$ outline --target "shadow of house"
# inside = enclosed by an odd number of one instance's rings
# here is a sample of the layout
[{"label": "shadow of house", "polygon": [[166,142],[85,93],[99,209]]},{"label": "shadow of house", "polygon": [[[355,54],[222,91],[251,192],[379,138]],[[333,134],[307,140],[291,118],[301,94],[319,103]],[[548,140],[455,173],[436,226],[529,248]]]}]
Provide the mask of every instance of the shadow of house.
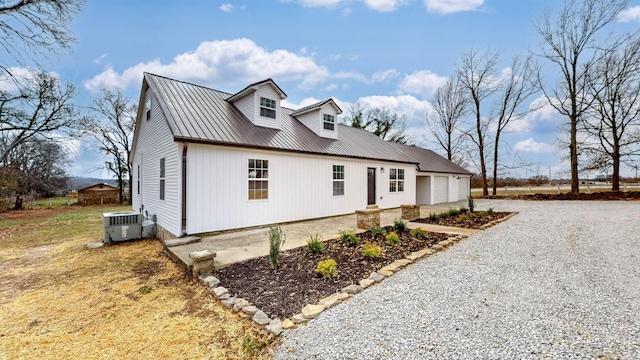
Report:
[{"label": "shadow of house", "polygon": [[78,204],[83,205],[91,205],[114,204],[119,204],[119,189],[110,185],[102,183],[98,183],[82,189],[78,190]]}]

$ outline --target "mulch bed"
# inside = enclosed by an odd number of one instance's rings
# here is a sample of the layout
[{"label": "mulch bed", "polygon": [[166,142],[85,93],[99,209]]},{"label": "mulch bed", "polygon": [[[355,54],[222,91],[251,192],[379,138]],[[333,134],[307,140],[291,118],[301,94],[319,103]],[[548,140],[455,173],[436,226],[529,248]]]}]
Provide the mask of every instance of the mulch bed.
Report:
[{"label": "mulch bed", "polygon": [[435,221],[425,218],[414,220],[414,222],[455,227],[473,229],[478,229],[483,225],[492,221],[503,218],[511,214],[511,212],[495,212],[477,211],[473,213],[462,213],[456,216],[440,217]]},{"label": "mulch bed", "polygon": [[596,192],[594,193],[584,193],[574,194],[570,193],[550,194],[513,195],[505,196],[495,195],[484,197],[488,199],[502,199],[525,200],[545,201],[552,200],[579,200],[602,201],[631,200],[640,200],[640,192]]},{"label": "mulch bed", "polygon": [[[369,230],[359,235],[363,243],[354,247],[347,247],[335,239],[325,241],[324,254],[310,254],[305,247],[282,251],[277,271],[272,270],[267,256],[249,260],[218,270],[215,275],[233,296],[246,299],[271,317],[288,318],[300,312],[302,308],[308,304],[313,304],[351,284],[356,284],[361,280],[366,278],[373,272],[415,251],[421,250],[446,239],[449,235],[436,233],[428,233],[425,239],[412,238],[407,230],[400,234],[400,243],[396,245],[387,244],[384,236],[378,235],[374,238]],[[326,280],[314,272],[318,262],[331,257],[337,262],[337,276]],[[383,249],[383,253],[377,258],[368,258],[361,255],[364,242],[375,243]],[[385,227],[386,232],[394,231],[392,227]]]}]

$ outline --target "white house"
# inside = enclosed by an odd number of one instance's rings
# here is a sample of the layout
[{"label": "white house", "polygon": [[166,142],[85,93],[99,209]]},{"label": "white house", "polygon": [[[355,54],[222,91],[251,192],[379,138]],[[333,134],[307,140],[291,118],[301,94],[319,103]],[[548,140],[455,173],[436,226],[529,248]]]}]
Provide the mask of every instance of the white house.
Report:
[{"label": "white house", "polygon": [[331,98],[298,110],[281,107],[281,101],[287,96],[273,80],[269,79],[247,86],[235,95],[145,72],[143,81],[132,149],[132,207],[146,215],[156,215],[160,238],[170,237],[352,213],[373,203],[383,208],[393,208],[405,204],[431,204],[467,198],[471,173],[429,150],[386,142],[366,131],[338,124],[336,120],[341,110]]}]

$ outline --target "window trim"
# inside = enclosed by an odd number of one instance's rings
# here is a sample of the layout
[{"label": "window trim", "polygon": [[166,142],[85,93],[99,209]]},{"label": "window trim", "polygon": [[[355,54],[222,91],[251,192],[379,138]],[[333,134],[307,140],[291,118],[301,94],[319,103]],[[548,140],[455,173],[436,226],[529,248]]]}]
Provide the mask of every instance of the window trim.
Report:
[{"label": "window trim", "polygon": [[389,192],[392,193],[404,192],[405,178],[405,169],[399,168],[389,168]]},{"label": "window trim", "polygon": [[146,119],[148,122],[151,118],[151,99],[149,98],[145,101]]},{"label": "window trim", "polygon": [[326,130],[331,131],[335,131],[335,116],[330,114],[323,113],[323,129]]},{"label": "window trim", "polygon": [[276,119],[277,117],[277,104],[276,100],[275,100],[261,96],[260,97],[260,107],[259,112],[261,117],[269,118],[272,119]]},{"label": "window trim", "polygon": [[[247,199],[250,201],[265,200],[269,199],[269,159],[263,159],[249,158],[247,164],[248,173],[247,174],[248,178],[247,187]],[[259,184],[259,189],[255,187]]]},{"label": "window trim", "polygon": [[[344,196],[345,190],[345,169],[344,165],[336,165],[334,164],[332,168],[332,192],[333,196]],[[336,189],[336,185],[341,184],[343,185],[337,189]],[[336,190],[342,190],[341,193],[336,194]]]},{"label": "window trim", "polygon": [[166,196],[166,184],[165,180],[166,174],[166,158],[161,158],[160,161],[160,174],[159,179],[160,177],[159,188],[159,199],[161,200],[165,200]]}]

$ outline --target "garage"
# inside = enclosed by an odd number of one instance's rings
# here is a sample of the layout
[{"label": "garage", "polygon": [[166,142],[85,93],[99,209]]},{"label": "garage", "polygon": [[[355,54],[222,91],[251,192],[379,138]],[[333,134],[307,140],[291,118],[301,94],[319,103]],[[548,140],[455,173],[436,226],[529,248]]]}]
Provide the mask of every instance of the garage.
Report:
[{"label": "garage", "polygon": [[462,200],[467,199],[470,190],[469,183],[469,178],[467,177],[459,177],[458,182],[458,200]]},{"label": "garage", "polygon": [[416,204],[425,205],[431,205],[431,176],[418,176],[416,179]]},{"label": "garage", "polygon": [[434,204],[448,202],[448,176],[434,176]]}]

